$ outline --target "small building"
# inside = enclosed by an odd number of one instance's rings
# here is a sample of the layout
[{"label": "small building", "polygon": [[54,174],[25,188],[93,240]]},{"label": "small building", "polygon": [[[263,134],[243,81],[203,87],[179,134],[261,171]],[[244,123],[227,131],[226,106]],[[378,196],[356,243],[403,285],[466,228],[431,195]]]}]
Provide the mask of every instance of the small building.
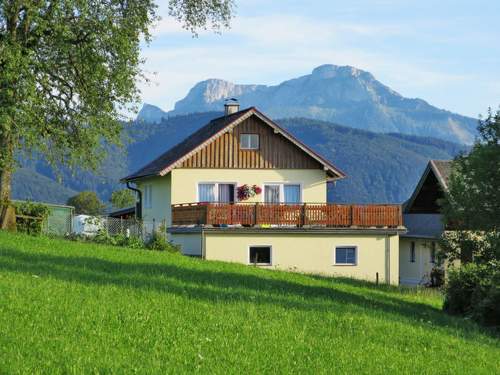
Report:
[{"label": "small building", "polygon": [[123,208],[113,211],[109,212],[107,216],[113,218],[122,219],[126,220],[127,219],[134,219],[136,216],[136,208],[137,207],[133,206],[131,207]]},{"label": "small building", "polygon": [[406,232],[402,219],[401,205],[382,204],[378,205],[334,204],[327,202],[327,183],[345,178],[345,174],[330,162],[312,150],[254,107],[240,110],[237,103],[227,103],[224,116],[215,119],[175,146],[142,168],[123,179],[130,186],[133,182],[140,193],[140,212],[144,221],[166,222],[169,240],[181,246],[183,254],[199,256],[204,259],[234,262],[265,267],[319,274],[343,276],[399,284],[400,235]]},{"label": "small building", "polygon": [[444,230],[443,220],[438,201],[443,198],[448,188],[448,182],[451,171],[451,160],[430,160],[413,193],[409,199],[404,205],[403,221],[408,231],[401,235],[400,246],[399,264],[401,283],[412,285],[427,284],[430,280],[430,272],[436,265],[436,253],[438,246],[438,242]]}]

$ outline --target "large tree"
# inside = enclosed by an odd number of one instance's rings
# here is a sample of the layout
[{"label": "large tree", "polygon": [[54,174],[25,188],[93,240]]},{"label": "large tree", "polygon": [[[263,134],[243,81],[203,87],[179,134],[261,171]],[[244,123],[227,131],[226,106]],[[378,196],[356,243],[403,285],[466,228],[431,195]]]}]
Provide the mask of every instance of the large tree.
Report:
[{"label": "large tree", "polygon": [[470,153],[458,156],[454,161],[452,172],[449,183],[449,190],[443,202],[443,211],[446,224],[453,230],[445,233],[443,247],[446,257],[452,260],[459,259],[466,262],[472,260],[476,263],[500,262],[500,109],[495,113],[489,110],[486,119],[480,120],[478,125],[479,136]]},{"label": "large tree", "polygon": [[[141,43],[150,41],[150,27],[157,20],[154,0],[0,0],[0,207],[11,199],[11,178],[19,151],[36,152],[41,154],[53,165],[61,165],[96,168],[102,159],[107,143],[119,143],[121,130],[120,115],[136,107],[139,99],[138,80],[142,78],[140,48]],[[195,33],[198,28],[227,26],[232,12],[233,0],[169,0],[169,14],[179,20],[185,28]],[[0,228],[6,220],[5,210],[0,210]]]}]

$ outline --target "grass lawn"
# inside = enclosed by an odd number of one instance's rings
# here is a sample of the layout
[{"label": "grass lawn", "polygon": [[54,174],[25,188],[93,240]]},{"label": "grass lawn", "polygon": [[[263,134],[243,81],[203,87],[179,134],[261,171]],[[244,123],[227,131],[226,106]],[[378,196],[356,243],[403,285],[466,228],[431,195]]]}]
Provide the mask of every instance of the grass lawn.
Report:
[{"label": "grass lawn", "polygon": [[326,278],[266,270],[240,265],[211,262],[158,252],[132,250],[0,232],[0,373],[191,373],[307,373],[384,374],[388,373],[479,374],[500,374],[500,340],[467,320],[446,316],[440,309],[443,298],[435,291],[400,289],[343,279]]}]

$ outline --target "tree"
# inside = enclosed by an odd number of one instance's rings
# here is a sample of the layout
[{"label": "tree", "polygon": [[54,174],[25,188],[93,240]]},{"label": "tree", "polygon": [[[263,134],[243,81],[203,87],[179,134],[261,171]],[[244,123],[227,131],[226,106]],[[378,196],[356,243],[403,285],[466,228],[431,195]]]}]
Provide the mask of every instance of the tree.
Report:
[{"label": "tree", "polygon": [[120,190],[114,191],[111,196],[110,202],[111,202],[114,208],[124,208],[134,206],[136,199],[135,195],[131,190],[127,189],[122,189]]},{"label": "tree", "polygon": [[478,128],[479,136],[470,153],[459,155],[454,161],[449,183],[449,189],[442,204],[445,223],[454,230],[445,236],[444,247],[447,258],[452,259],[460,258],[464,261],[473,260],[477,263],[485,263],[496,260],[500,262],[500,109],[495,113],[489,110],[488,115],[484,120],[480,120]]},{"label": "tree", "polygon": [[[151,42],[150,27],[157,19],[154,0],[61,0],[57,1],[5,0],[0,2],[0,207],[9,203],[11,195],[11,180],[16,158],[20,151],[41,153],[52,166],[62,165],[95,169],[103,158],[107,144],[119,144],[121,131],[120,114],[135,109],[139,99],[138,80],[145,79],[141,70],[140,41]],[[169,13],[194,33],[198,28],[227,26],[232,12],[233,0],[169,0]],[[7,220],[6,209],[1,209],[0,226]]]},{"label": "tree", "polygon": [[441,244],[442,253],[445,258],[452,261],[457,259],[461,260],[461,266],[450,269],[443,308],[450,313],[466,315],[485,325],[500,326],[500,163],[500,109],[494,115],[490,109],[485,120],[480,120],[478,128],[479,137],[468,155],[460,155],[454,161],[449,183],[449,189],[442,204],[445,223],[450,230],[444,233]]},{"label": "tree", "polygon": [[98,215],[102,214],[105,208],[105,204],[100,200],[95,192],[89,191],[83,191],[72,197],[67,200],[67,205],[75,207],[75,212],[78,214],[94,215]]}]

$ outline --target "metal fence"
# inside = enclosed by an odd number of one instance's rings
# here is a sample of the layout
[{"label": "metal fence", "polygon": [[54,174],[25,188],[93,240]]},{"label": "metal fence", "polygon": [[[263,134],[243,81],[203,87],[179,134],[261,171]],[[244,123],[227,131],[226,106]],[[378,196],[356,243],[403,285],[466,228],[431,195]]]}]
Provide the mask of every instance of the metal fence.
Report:
[{"label": "metal fence", "polygon": [[134,236],[146,241],[150,239],[153,233],[165,236],[166,240],[166,229],[165,222],[149,221],[145,221],[134,219],[125,219],[109,217],[99,217],[97,218],[93,218],[95,224],[92,231],[96,233],[99,232],[103,232],[110,236],[122,235],[128,237]]}]

